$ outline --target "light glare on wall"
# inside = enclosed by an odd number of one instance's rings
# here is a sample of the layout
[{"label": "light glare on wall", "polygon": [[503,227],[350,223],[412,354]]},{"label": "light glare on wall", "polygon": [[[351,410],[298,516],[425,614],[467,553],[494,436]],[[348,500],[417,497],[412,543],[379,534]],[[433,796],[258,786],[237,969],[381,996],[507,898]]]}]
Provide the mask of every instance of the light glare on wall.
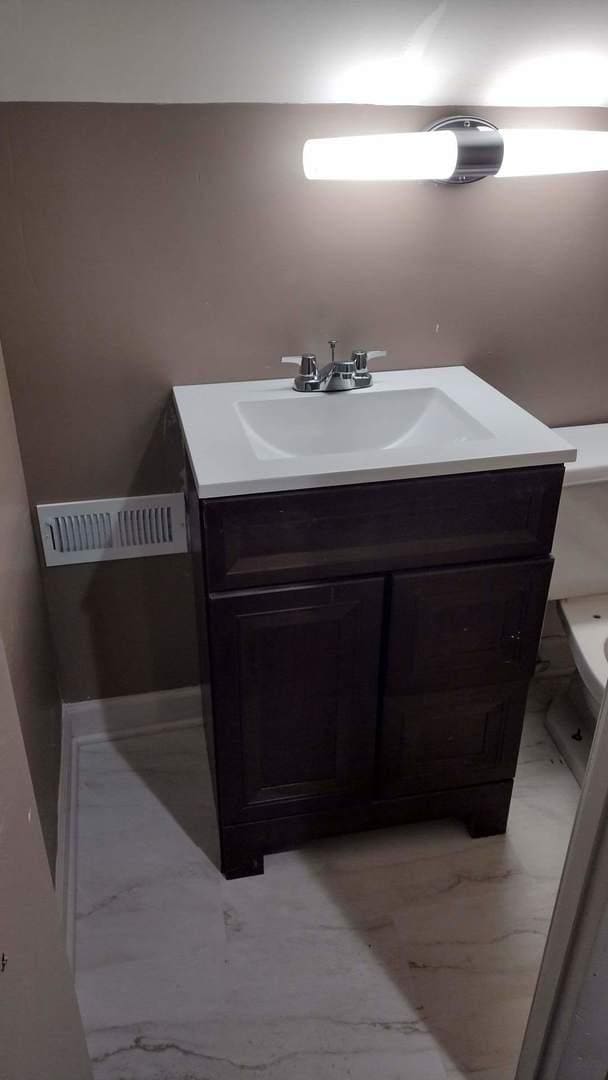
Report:
[{"label": "light glare on wall", "polygon": [[339,137],[307,140],[303,150],[303,167],[306,178],[320,180],[390,181],[414,179],[425,179],[456,183],[467,183],[492,175],[500,177],[526,176],[608,170],[608,131],[509,129],[499,131],[495,126],[477,117],[460,116],[443,119],[426,132]]},{"label": "light glare on wall", "polygon": [[608,58],[604,53],[581,50],[566,50],[558,52],[532,56],[523,59],[499,74],[483,96],[484,105],[535,107],[601,106],[605,104],[608,87]]}]

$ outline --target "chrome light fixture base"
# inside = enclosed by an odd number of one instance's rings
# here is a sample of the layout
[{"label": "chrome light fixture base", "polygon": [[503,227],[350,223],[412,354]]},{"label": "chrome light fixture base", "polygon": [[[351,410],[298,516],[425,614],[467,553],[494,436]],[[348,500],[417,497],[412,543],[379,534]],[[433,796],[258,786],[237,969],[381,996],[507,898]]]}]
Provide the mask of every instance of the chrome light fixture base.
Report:
[{"label": "chrome light fixture base", "polygon": [[472,183],[497,173],[502,163],[504,150],[503,139],[497,127],[486,120],[472,115],[455,115],[440,120],[427,127],[428,131],[448,130],[453,131],[457,138],[458,152],[456,167],[451,177],[435,182],[443,184],[458,185]]}]

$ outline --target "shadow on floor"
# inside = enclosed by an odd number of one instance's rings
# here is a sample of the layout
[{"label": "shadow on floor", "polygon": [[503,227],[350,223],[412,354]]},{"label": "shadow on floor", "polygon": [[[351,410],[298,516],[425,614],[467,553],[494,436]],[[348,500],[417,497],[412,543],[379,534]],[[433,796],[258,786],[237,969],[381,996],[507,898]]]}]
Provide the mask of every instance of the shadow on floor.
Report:
[{"label": "shadow on floor", "polygon": [[[320,882],[401,993],[405,1006],[412,1007],[435,1041],[449,1075],[484,1077],[507,1080],[513,1076],[537,974],[544,938],[532,936],[525,944],[533,946],[522,967],[521,958],[508,956],[511,937],[527,931],[514,929],[513,890],[525,886],[514,867],[509,839],[471,841],[465,829],[455,822],[438,822],[365,837],[348,837],[340,848],[335,841],[304,856],[314,861],[321,855],[324,864],[317,871]],[[341,864],[349,846],[346,865]],[[382,861],[382,849],[389,859]]]},{"label": "shadow on floor", "polygon": [[545,730],[541,714],[528,714],[507,834],[473,841],[458,822],[433,822],[319,842],[299,852],[308,867],[403,995],[404,1001],[412,1005],[441,1050],[448,1078],[473,1077],[477,1080],[513,1080],[578,800],[577,785]]},{"label": "shadow on floor", "polygon": [[[358,1001],[357,979],[383,987],[383,972],[397,990],[397,1015],[403,1001],[402,1022],[430,1035],[449,1080],[513,1080],[576,804],[575,785],[537,718],[528,732],[507,835],[472,841],[464,827],[454,822],[432,822],[340,837],[267,858],[265,877],[224,882],[217,870],[209,882],[232,911],[238,934],[253,935],[252,963],[241,971],[240,992],[256,996],[256,966],[261,963],[286,987],[295,977],[284,967],[301,928],[311,964],[320,964],[327,955],[328,933],[345,934],[344,973],[351,1001]],[[193,725],[166,732],[117,740],[115,747],[173,819],[217,868],[219,840],[202,726]],[[324,1000],[322,1012],[341,1014],[344,1002]],[[392,995],[387,1029],[399,1024]],[[374,1022],[384,1025],[383,1004],[378,1000]],[[267,955],[272,940],[277,946],[275,955]]]},{"label": "shadow on floor", "polygon": [[[114,740],[113,744],[124,760],[183,831],[220,872],[219,839],[214,799],[208,765],[204,728],[199,720],[178,723],[155,734],[148,732]],[[158,750],[159,744],[165,747],[161,756]],[[166,750],[168,739],[171,747]]]}]

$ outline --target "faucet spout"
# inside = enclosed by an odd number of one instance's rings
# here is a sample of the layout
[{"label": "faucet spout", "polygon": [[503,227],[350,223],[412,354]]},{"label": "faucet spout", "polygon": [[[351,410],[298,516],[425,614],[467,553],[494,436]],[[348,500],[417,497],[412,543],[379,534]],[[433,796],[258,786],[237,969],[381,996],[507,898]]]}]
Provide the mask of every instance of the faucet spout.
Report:
[{"label": "faucet spout", "polygon": [[318,375],[318,380],[321,385],[327,381],[332,375],[334,371],[336,366],[336,362],[332,358],[324,367],[319,370]]}]

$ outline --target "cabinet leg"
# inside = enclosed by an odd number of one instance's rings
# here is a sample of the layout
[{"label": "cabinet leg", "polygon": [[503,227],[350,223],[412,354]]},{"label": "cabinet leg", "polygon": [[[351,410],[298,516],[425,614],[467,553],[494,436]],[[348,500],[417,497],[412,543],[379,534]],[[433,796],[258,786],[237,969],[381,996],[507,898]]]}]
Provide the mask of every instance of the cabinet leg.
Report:
[{"label": "cabinet leg", "polygon": [[486,788],[475,798],[465,822],[471,837],[476,838],[506,833],[513,784],[512,780],[496,783],[490,791]]},{"label": "cabinet leg", "polygon": [[253,853],[234,837],[227,838],[224,834],[221,845],[221,870],[226,879],[233,879],[264,874],[264,854]]},{"label": "cabinet leg", "polygon": [[229,880],[252,876],[261,875],[264,873],[264,860],[263,856],[251,856],[237,861],[230,861],[222,860],[222,871],[226,879]]}]

